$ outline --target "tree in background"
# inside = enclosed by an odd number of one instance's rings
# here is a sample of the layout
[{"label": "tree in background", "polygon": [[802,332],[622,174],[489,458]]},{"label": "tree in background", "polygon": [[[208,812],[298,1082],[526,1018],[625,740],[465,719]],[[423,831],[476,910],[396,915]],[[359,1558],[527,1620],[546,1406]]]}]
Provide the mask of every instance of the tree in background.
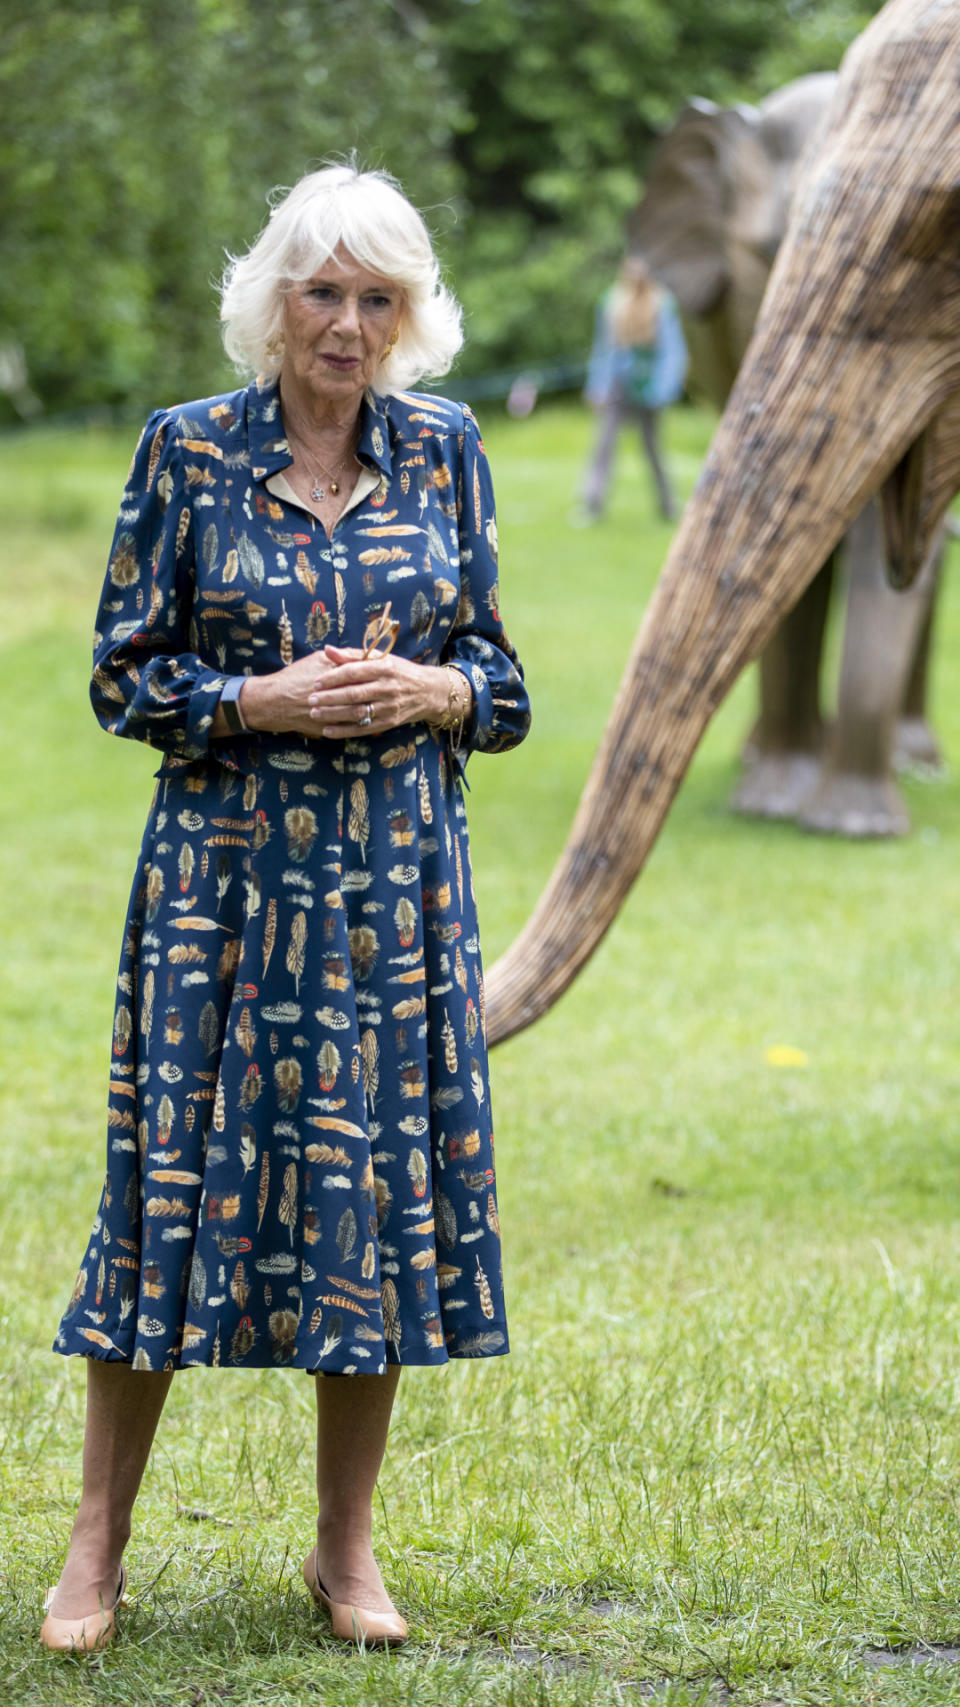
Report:
[{"label": "tree in background", "polygon": [[882,0],[579,0],[576,5],[534,0],[422,0],[443,42],[445,66],[467,116],[458,126],[453,153],[461,174],[463,220],[454,258],[462,296],[469,313],[471,368],[505,367],[587,351],[598,288],[611,277],[622,250],[625,218],[641,194],[643,164],[655,139],[693,95],[723,103],[755,99],[803,72],[835,68],[847,46],[880,7]]},{"label": "tree in background", "polygon": [[458,110],[433,43],[417,17],[384,0],[166,0],[33,0],[6,24],[0,75],[0,192],[6,215],[0,230],[0,343],[18,343],[26,353],[31,385],[51,412],[99,403],[145,406],[210,391],[231,379],[219,343],[214,285],[228,250],[246,247],[267,217],[267,195],[328,155],[358,148],[367,164],[389,165],[423,206],[447,202],[455,183],[449,140]]},{"label": "tree in background", "polygon": [[31,386],[51,413],[99,403],[145,407],[230,383],[218,340],[213,285],[228,250],[246,246],[265,218],[267,195],[327,155],[357,149],[363,164],[388,166],[425,212],[468,313],[465,374],[582,353],[589,339],[593,301],[621,251],[624,217],[639,196],[643,163],[652,141],[691,94],[725,101],[754,98],[805,70],[832,68],[881,0],[526,0],[167,0],[36,0],[16,10],[8,0],[0,78],[0,190],[6,215],[0,230],[0,345],[24,348]]}]

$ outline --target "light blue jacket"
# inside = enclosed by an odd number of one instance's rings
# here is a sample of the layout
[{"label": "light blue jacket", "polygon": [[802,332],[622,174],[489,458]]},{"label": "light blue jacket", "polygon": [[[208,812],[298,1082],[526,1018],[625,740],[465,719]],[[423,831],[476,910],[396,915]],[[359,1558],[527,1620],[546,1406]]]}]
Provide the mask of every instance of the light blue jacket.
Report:
[{"label": "light blue jacket", "polygon": [[611,291],[607,290],[597,306],[593,344],[588,365],[585,395],[588,402],[601,406],[618,399],[655,409],[676,403],[682,395],[688,367],[688,354],[675,301],[668,291],[662,290],[655,342],[651,350],[622,347],[615,342],[611,325],[610,308]]}]

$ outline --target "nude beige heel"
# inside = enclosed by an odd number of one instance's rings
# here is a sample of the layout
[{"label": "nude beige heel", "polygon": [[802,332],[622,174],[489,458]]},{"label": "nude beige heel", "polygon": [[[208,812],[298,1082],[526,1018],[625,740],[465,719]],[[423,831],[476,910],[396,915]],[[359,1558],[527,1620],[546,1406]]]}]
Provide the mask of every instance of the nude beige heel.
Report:
[{"label": "nude beige heel", "polygon": [[117,1594],[114,1604],[109,1608],[102,1606],[96,1611],[80,1619],[66,1619],[57,1617],[48,1611],[56,1588],[49,1589],[44,1602],[45,1617],[39,1635],[40,1642],[50,1650],[82,1656],[102,1650],[112,1642],[116,1633],[116,1610],[123,1603],[127,1579],[125,1566],[121,1565]]},{"label": "nude beige heel", "polygon": [[334,1637],[362,1647],[400,1645],[408,1639],[408,1625],[399,1613],[383,1613],[332,1600],[323,1587],[317,1571],[316,1549],[312,1549],[302,1564],[304,1580],[315,1602],[329,1614]]}]

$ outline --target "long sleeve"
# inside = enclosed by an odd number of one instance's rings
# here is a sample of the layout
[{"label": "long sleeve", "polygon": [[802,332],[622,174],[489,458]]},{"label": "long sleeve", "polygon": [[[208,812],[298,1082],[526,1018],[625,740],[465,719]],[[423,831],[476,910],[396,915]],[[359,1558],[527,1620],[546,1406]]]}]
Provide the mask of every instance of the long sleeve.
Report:
[{"label": "long sleeve", "polygon": [[474,689],[474,708],[457,749],[461,759],[474,750],[493,752],[509,750],[523,740],[530,726],[529,701],[519,660],[505,632],[499,614],[497,527],[490,473],[477,422],[466,406],[457,505],[459,522],[461,593],[456,619],[442,650],[441,662],[458,665],[468,677]]},{"label": "long sleeve", "polygon": [[598,303],[595,313],[593,341],[589,358],[584,393],[585,400],[591,405],[602,406],[610,401],[617,377],[616,350],[609,322],[609,293],[605,293]]},{"label": "long sleeve", "polygon": [[649,405],[657,409],[676,403],[682,395],[688,367],[688,353],[676,304],[672,296],[664,290],[658,317],[657,336],[652,371],[649,383]]},{"label": "long sleeve", "polygon": [[606,291],[598,304],[595,317],[594,337],[588,364],[584,393],[584,400],[593,406],[603,408],[629,395],[635,367],[635,351],[629,347],[618,345],[613,334],[610,307],[610,292]]},{"label": "long sleeve", "polygon": [[175,415],[162,409],[150,417],[138,443],[122,501],[97,618],[91,696],[97,718],[108,732],[141,740],[164,751],[190,759],[207,754],[210,726],[226,676],[198,657],[191,615],[195,591],[195,546],[193,513]]}]

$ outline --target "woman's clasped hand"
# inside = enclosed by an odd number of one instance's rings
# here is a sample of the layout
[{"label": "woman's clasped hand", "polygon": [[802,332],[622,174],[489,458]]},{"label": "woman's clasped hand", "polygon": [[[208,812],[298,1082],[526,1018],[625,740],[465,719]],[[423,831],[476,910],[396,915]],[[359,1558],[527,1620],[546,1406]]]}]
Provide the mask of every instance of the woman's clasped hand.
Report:
[{"label": "woman's clasped hand", "polygon": [[393,652],[365,654],[362,648],[328,646],[320,653],[298,659],[269,677],[250,677],[243,687],[239,703],[249,729],[335,739],[378,734],[407,723],[422,722],[440,726],[449,703],[449,678],[445,669],[412,661]]}]

